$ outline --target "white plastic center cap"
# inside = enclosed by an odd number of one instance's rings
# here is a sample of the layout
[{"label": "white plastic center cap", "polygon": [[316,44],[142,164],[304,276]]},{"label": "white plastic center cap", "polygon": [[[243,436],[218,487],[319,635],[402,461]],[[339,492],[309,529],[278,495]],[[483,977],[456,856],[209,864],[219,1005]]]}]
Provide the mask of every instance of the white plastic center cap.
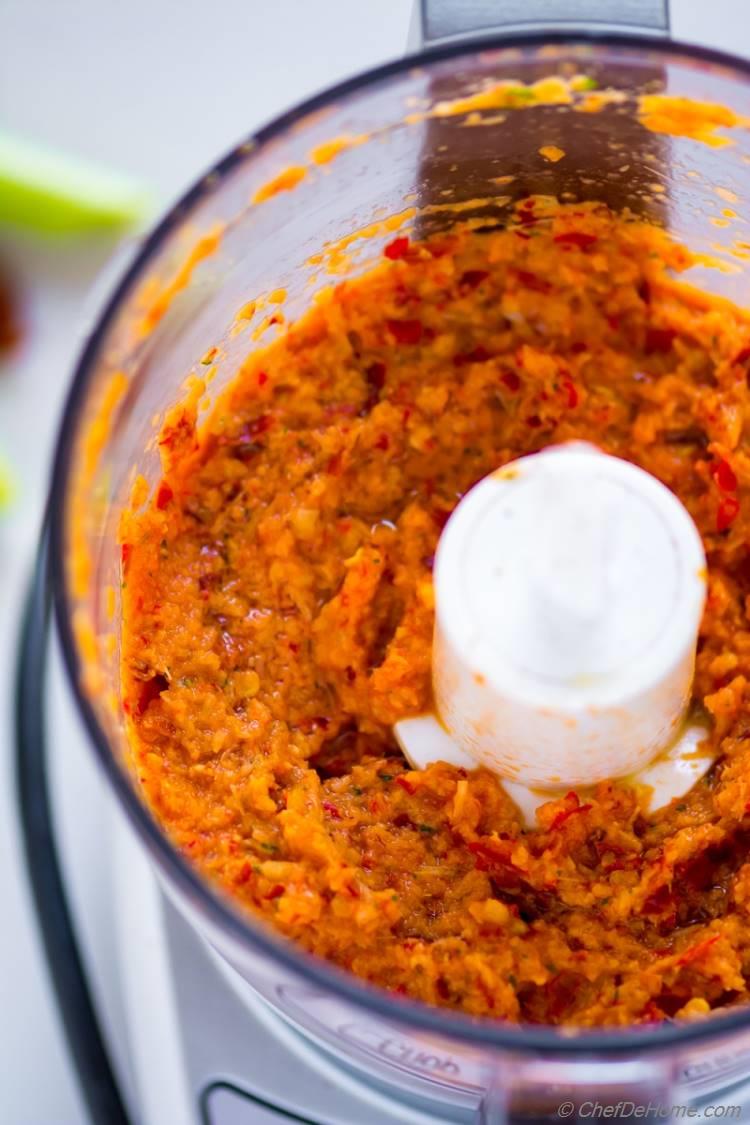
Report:
[{"label": "white plastic center cap", "polygon": [[433,654],[433,682],[437,712],[450,737],[475,760],[511,780],[545,788],[584,785],[637,772],[672,740],[684,715],[693,677],[696,640],[705,598],[705,559],[698,531],[680,501],[655,478],[630,463],[601,453],[593,446],[571,442],[519,460],[484,479],[465,496],[449,520],[439,542],[435,566],[436,621]]}]

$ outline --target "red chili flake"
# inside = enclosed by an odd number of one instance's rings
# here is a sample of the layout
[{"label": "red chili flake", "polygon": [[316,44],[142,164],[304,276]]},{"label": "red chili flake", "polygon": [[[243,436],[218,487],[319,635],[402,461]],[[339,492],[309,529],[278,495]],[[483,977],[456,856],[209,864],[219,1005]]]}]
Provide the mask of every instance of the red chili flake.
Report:
[{"label": "red chili flake", "polygon": [[450,510],[436,508],[431,510],[431,515],[433,520],[441,531],[445,526],[452,513]]},{"label": "red chili flake", "polygon": [[531,236],[524,232],[519,230],[514,231],[515,236],[523,240],[530,240]]},{"label": "red chili flake", "polygon": [[542,419],[537,415],[533,415],[526,419],[526,423],[528,427],[534,429],[541,427],[542,423]]},{"label": "red chili flake", "polygon": [[524,286],[530,290],[544,294],[549,294],[552,288],[550,284],[533,273],[523,270],[517,270],[517,275],[519,282]]},{"label": "red chili flake", "polygon": [[136,714],[139,716],[143,715],[149,706],[162,692],[167,690],[169,686],[169,682],[163,674],[157,673],[148,680],[143,682],[136,705]]},{"label": "red chili flake", "polygon": [[716,934],[699,942],[687,950],[678,958],[678,965],[686,965],[698,959],[719,940],[720,935]]},{"label": "red chili flake", "polygon": [[721,501],[717,510],[716,527],[717,531],[721,532],[729,528],[736,518],[740,510],[740,502],[736,497],[730,496],[725,496]]},{"label": "red chili flake", "polygon": [[594,245],[598,240],[597,236],[578,231],[570,231],[555,236],[553,240],[557,244],[573,246],[583,250],[590,246]]},{"label": "red chili flake", "polygon": [[423,331],[423,327],[420,321],[416,320],[406,320],[388,319],[386,323],[389,330],[399,344],[410,345],[415,345],[419,343],[422,337]]},{"label": "red chili flake", "polygon": [[385,257],[391,260],[396,260],[404,257],[408,251],[409,247],[409,237],[402,236],[395,238],[392,242],[385,246],[383,253]]},{"label": "red chili flake", "polygon": [[341,814],[338,808],[333,803],[326,801],[322,801],[322,808],[334,819],[341,819]]},{"label": "red chili flake", "polygon": [[246,883],[250,880],[252,873],[252,867],[249,862],[245,862],[235,878],[235,884],[242,885]]},{"label": "red chili flake", "polygon": [[387,434],[381,433],[377,438],[374,444],[375,448],[385,451],[389,448],[389,439]]},{"label": "red chili flake", "polygon": [[380,391],[384,387],[387,370],[385,363],[379,361],[375,361],[368,366],[365,373],[367,384],[374,390]]},{"label": "red chili flake", "polygon": [[750,360],[750,344],[741,349],[739,353],[734,358],[731,362],[735,365],[742,364]]},{"label": "red chili flake", "polygon": [[379,401],[386,377],[387,369],[385,364],[379,361],[375,361],[367,367],[364,373],[365,381],[369,391],[362,407],[359,412],[361,416],[368,414]]},{"label": "red chili flake", "polygon": [[723,492],[733,492],[737,490],[738,482],[736,475],[730,464],[724,458],[716,462],[711,465],[711,472],[719,488]]},{"label": "red chili flake", "polygon": [[476,269],[464,271],[459,280],[459,286],[464,289],[472,290],[477,288],[489,275],[489,271],[483,270]]},{"label": "red chili flake", "polygon": [[495,869],[499,866],[506,868],[513,865],[510,862],[511,847],[508,842],[501,841],[495,842],[483,840],[469,842],[468,848],[476,856],[476,866],[478,870],[486,871]]},{"label": "red chili flake", "polygon": [[579,394],[577,389],[571,379],[565,379],[562,385],[566,392],[567,398],[567,404],[568,408],[573,409],[578,405],[579,399]]},{"label": "red chili flake", "polygon": [[259,386],[263,386],[268,380],[269,376],[265,371],[260,371],[257,377],[257,381]]},{"label": "red chili flake", "polygon": [[404,774],[396,776],[395,780],[396,784],[406,791],[408,795],[413,795],[416,791],[416,787]]},{"label": "red chili flake", "polygon": [[645,342],[645,350],[646,354],[660,353],[665,353],[671,350],[675,338],[677,334],[675,330],[671,329],[667,329],[648,327],[646,331]]},{"label": "red chili flake", "polygon": [[339,451],[332,456],[329,460],[325,471],[330,475],[335,476],[340,474],[342,466],[342,453]]},{"label": "red chili flake", "polygon": [[479,345],[467,353],[462,353],[456,354],[453,358],[453,364],[456,366],[462,366],[470,363],[487,361],[491,358],[491,354],[483,345]]},{"label": "red chili flake", "polygon": [[527,226],[535,224],[539,219],[533,214],[533,203],[529,203],[520,208],[517,213],[517,218],[520,224]]},{"label": "red chili flake", "polygon": [[264,414],[252,420],[243,428],[242,437],[246,436],[250,438],[254,438],[263,434],[269,430],[273,423],[273,416],[269,414]]},{"label": "red chili flake", "polygon": [[284,893],[285,889],[284,885],[280,884],[275,884],[271,889],[265,897],[269,900],[275,899],[279,897]]},{"label": "red chili flake", "polygon": [[300,647],[298,643],[290,641],[288,642],[288,646],[291,652],[295,654],[299,652]]},{"label": "red chili flake", "polygon": [[345,674],[348,682],[352,683],[356,680],[357,676],[356,670],[352,666],[347,666],[345,670]]},{"label": "red chili flake", "polygon": [[549,831],[555,831],[573,815],[579,813],[587,811],[592,807],[591,804],[580,804],[580,799],[575,791],[569,791],[566,795],[565,800],[572,803],[572,807],[560,811],[556,815],[550,825]]},{"label": "red chili flake", "polygon": [[512,392],[515,393],[519,391],[521,387],[521,380],[519,376],[515,371],[508,370],[501,373],[500,378],[501,382]]},{"label": "red chili flake", "polygon": [[[644,901],[642,909],[646,915],[662,914],[666,911],[672,912],[675,906],[675,896],[669,886],[663,884]],[[623,869],[623,865],[618,869]]]},{"label": "red chili flake", "polygon": [[130,559],[132,552],[132,545],[126,542],[121,545],[121,558],[122,566],[125,567]]},{"label": "red chili flake", "polygon": [[156,496],[156,507],[160,510],[164,510],[172,500],[174,494],[172,488],[166,481],[162,481],[158,489]]},{"label": "red chili flake", "polygon": [[643,302],[647,304],[651,303],[651,287],[649,281],[644,278],[639,285],[637,291],[638,295]]}]

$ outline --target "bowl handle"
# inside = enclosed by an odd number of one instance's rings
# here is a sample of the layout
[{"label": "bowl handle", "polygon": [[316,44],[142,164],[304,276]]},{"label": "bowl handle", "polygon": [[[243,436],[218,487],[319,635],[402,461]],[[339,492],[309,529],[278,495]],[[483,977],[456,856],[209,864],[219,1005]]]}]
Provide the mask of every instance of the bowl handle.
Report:
[{"label": "bowl handle", "polygon": [[411,26],[409,47],[413,50],[427,49],[449,42],[481,36],[500,31],[569,30],[618,30],[664,38],[670,36],[669,0],[415,0]]},{"label": "bowl handle", "polygon": [[492,1071],[485,1095],[477,1114],[476,1125],[529,1125],[546,1122],[550,1125],[598,1125],[604,1119],[615,1123],[625,1121],[667,1121],[681,1115],[688,1107],[676,1107],[676,1065],[670,1057],[639,1058],[635,1046],[633,1056],[570,1061],[557,1059],[524,1061],[518,1059],[515,1065],[502,1061]]}]

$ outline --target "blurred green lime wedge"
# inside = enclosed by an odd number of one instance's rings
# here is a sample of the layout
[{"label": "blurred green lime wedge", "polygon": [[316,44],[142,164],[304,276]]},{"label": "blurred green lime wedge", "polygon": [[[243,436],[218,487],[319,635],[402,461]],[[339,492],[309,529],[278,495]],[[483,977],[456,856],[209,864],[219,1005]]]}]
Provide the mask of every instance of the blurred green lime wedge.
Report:
[{"label": "blurred green lime wedge", "polygon": [[149,193],[140,185],[125,177],[0,132],[0,224],[51,235],[76,235],[93,232],[115,231],[136,225],[145,218],[150,208]]},{"label": "blurred green lime wedge", "polygon": [[0,454],[0,514],[1,516],[10,505],[16,494],[16,483],[9,465],[4,457]]}]

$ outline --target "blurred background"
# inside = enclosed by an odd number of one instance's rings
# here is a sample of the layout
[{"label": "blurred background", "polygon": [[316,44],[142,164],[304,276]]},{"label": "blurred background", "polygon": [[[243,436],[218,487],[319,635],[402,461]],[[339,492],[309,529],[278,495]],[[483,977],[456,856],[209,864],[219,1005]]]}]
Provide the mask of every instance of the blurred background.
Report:
[{"label": "blurred background", "polygon": [[[138,235],[117,229],[116,219],[140,208],[146,225],[227,148],[284,109],[322,88],[404,51],[411,13],[411,0],[0,0],[0,1122],[2,1125],[77,1125],[86,1121],[69,1068],[32,919],[17,836],[11,758],[12,672],[21,603],[45,500],[50,453],[75,354],[116,269],[111,263]],[[750,56],[748,0],[671,0],[674,37]],[[54,203],[55,192],[71,178],[91,196],[91,214],[78,214],[75,230],[62,235],[18,230],[7,222],[19,216],[19,169],[37,178],[39,192],[50,189],[51,207],[62,206],[58,225],[66,225],[64,204]],[[69,165],[77,157],[126,178],[92,179],[88,170]]]}]

